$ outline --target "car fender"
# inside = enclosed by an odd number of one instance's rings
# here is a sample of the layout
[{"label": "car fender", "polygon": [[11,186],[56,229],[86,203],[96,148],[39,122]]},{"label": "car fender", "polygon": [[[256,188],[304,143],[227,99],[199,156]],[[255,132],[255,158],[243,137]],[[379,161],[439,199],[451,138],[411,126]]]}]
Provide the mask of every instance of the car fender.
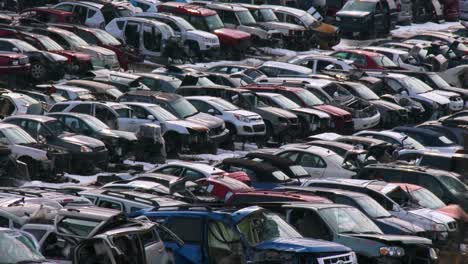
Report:
[{"label": "car fender", "polygon": [[43,150],[25,146],[17,145],[9,145],[10,149],[15,157],[15,158],[26,157],[24,156],[30,157],[36,160],[46,161],[48,160],[47,153],[47,152]]}]

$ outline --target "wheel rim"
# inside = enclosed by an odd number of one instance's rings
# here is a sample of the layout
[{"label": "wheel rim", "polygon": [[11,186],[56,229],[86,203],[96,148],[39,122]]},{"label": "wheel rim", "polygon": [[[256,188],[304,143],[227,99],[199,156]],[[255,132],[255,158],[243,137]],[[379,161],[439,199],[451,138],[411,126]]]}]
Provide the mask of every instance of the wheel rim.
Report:
[{"label": "wheel rim", "polygon": [[31,74],[34,79],[41,79],[42,77],[45,73],[45,69],[42,65],[38,64],[33,64],[31,67]]}]

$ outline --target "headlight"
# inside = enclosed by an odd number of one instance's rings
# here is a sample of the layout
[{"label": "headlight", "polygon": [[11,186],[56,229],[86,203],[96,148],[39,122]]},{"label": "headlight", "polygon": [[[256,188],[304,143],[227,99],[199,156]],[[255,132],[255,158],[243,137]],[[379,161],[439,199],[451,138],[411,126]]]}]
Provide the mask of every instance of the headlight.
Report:
[{"label": "headlight", "polygon": [[380,255],[384,256],[395,257],[403,257],[405,254],[405,252],[403,248],[399,247],[382,247],[379,249]]},{"label": "headlight", "polygon": [[437,231],[441,232],[446,231],[448,231],[447,227],[445,225],[441,224],[437,224],[434,226],[434,230]]},{"label": "headlight", "polygon": [[358,260],[356,255],[355,252],[351,252],[351,263],[358,263]]},{"label": "headlight", "polygon": [[235,115],[236,119],[237,119],[242,122],[249,123],[250,121],[250,119],[244,116],[240,115]]},{"label": "headlight", "polygon": [[92,149],[86,146],[81,146],[80,149],[81,152],[87,153],[92,152]]},{"label": "headlight", "polygon": [[14,67],[15,66],[19,65],[19,60],[12,60],[11,63]]},{"label": "headlight", "polygon": [[341,21],[341,18],[340,17],[336,17],[336,21]]},{"label": "headlight", "polygon": [[436,260],[438,259],[437,252],[432,248],[429,249],[430,257],[431,259]]}]

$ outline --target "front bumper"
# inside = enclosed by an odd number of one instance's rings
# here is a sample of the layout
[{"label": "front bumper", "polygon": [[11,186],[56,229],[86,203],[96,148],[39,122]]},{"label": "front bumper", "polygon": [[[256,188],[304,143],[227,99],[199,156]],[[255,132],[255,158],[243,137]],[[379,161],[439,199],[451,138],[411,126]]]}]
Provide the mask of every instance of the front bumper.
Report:
[{"label": "front bumper", "polygon": [[456,112],[454,111],[459,111],[463,110],[465,103],[464,105],[463,99],[460,98],[455,100],[450,100],[449,106],[450,110],[451,111]]},{"label": "front bumper", "polygon": [[243,123],[236,126],[237,131],[237,135],[242,136],[258,136],[265,135],[266,133],[266,127],[264,123],[262,122],[258,122],[254,123]]},{"label": "front bumper", "polygon": [[378,125],[380,121],[380,114],[377,114],[370,117],[360,118],[353,118],[354,124],[354,130],[359,130],[368,129],[374,127]]}]

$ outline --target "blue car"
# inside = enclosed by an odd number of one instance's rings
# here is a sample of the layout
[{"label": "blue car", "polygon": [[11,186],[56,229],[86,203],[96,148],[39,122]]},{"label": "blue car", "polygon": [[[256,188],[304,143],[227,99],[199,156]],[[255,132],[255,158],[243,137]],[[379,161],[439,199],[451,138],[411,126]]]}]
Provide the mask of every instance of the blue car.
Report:
[{"label": "blue car", "polygon": [[167,249],[172,251],[176,263],[269,263],[337,263],[356,264],[357,260],[354,252],[349,248],[340,244],[325,241],[304,238],[293,228],[277,215],[267,210],[257,206],[248,207],[238,210],[214,210],[210,208],[186,206],[172,209],[161,209],[154,211],[149,210],[141,211],[144,216],[167,227],[184,241],[184,245],[163,237]]}]

